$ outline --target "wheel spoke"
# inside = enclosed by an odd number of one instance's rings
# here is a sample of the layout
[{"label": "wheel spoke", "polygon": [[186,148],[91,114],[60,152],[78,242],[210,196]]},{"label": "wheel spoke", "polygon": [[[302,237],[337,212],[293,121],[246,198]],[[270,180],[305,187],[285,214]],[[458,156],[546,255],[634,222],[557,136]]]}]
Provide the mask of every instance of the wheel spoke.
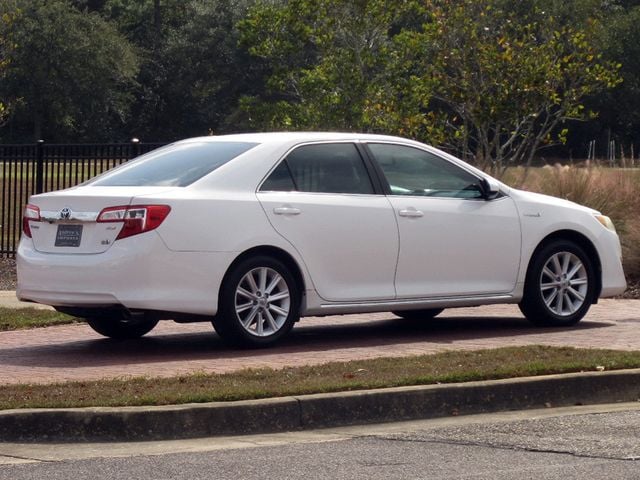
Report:
[{"label": "wheel spoke", "polygon": [[247,303],[239,305],[236,306],[236,311],[238,314],[243,312],[255,306],[252,301]]},{"label": "wheel spoke", "polygon": [[578,261],[574,264],[574,265],[570,272],[567,273],[567,279],[571,280],[583,267],[582,263]]},{"label": "wheel spoke", "polygon": [[264,313],[266,317],[267,322],[269,326],[272,331],[277,331],[279,327],[277,325],[275,320],[269,311],[270,310],[266,310]]},{"label": "wheel spoke", "polygon": [[256,299],[256,295],[250,292],[244,288],[240,286],[239,286],[236,293],[244,297],[249,299],[254,300]]},{"label": "wheel spoke", "polygon": [[278,306],[271,304],[269,308],[272,311],[278,314],[279,315],[286,316],[284,317],[288,316],[288,310],[286,310]]},{"label": "wheel spoke", "polygon": [[564,303],[564,296],[561,292],[556,295],[556,312],[558,315],[562,315]]},{"label": "wheel spoke", "polygon": [[269,302],[274,302],[282,300],[287,299],[290,297],[288,290],[286,291],[281,292],[269,297]]},{"label": "wheel spoke", "polygon": [[278,273],[274,272],[273,276],[270,282],[266,288],[265,287],[265,292],[269,294],[275,289],[277,285],[281,282],[282,278]]},{"label": "wheel spoke", "polygon": [[549,297],[545,299],[545,301],[546,305],[550,308],[552,308],[551,305],[556,298],[558,294],[559,289],[555,289]]},{"label": "wheel spoke", "polygon": [[245,329],[250,330],[250,327],[253,322],[254,319],[258,313],[259,308],[255,305],[254,307],[250,313],[244,318],[246,319],[241,319],[241,323],[242,323]]},{"label": "wheel spoke", "polygon": [[579,279],[573,280],[569,282],[571,286],[581,285],[585,285],[588,284],[588,280],[585,278],[581,278]]},{"label": "wheel spoke", "polygon": [[559,284],[558,282],[552,282],[550,283],[542,283],[540,287],[542,291],[547,290],[555,288],[558,288]]},{"label": "wheel spoke", "polygon": [[554,272],[549,269],[546,265],[543,269],[543,274],[555,280],[555,279],[557,276]]},{"label": "wheel spoke", "polygon": [[583,302],[585,299],[584,295],[582,294],[578,291],[570,287],[569,288],[566,292],[570,293],[577,299],[581,302]]},{"label": "wheel spoke", "polygon": [[562,268],[561,270],[562,274],[567,274],[570,266],[571,256],[569,253],[565,253],[563,254],[562,255]]},{"label": "wheel spoke", "polygon": [[563,294],[565,306],[569,309],[569,313],[572,314],[574,313],[576,309],[572,301],[567,292]]},{"label": "wheel spoke", "polygon": [[267,278],[267,268],[261,268],[259,271],[259,291],[263,293],[264,294],[266,288]]},{"label": "wheel spoke", "polygon": [[251,290],[254,295],[255,296],[259,291],[258,285],[256,284],[255,279],[253,276],[253,271],[251,271],[244,277],[247,281],[249,284]]},{"label": "wheel spoke", "polygon": [[557,254],[552,257],[551,261],[553,265],[555,271],[555,275],[560,275],[562,272],[562,267],[559,260],[559,254]]}]

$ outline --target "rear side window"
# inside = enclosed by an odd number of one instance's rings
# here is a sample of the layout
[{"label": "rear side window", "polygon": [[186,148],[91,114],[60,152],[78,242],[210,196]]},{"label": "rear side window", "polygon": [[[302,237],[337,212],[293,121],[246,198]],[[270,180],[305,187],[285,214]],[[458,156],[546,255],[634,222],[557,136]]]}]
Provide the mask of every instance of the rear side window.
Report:
[{"label": "rear side window", "polygon": [[261,191],[290,191],[294,190],[302,192],[358,194],[373,194],[374,190],[369,175],[362,159],[355,145],[347,143],[342,144],[322,144],[301,146],[292,152],[283,160],[262,185]]},{"label": "rear side window", "polygon": [[171,145],[153,151],[133,161],[104,174],[89,184],[97,186],[177,186],[182,187],[187,186],[203,177],[234,158],[256,146],[256,143],[242,142],[195,142]]}]

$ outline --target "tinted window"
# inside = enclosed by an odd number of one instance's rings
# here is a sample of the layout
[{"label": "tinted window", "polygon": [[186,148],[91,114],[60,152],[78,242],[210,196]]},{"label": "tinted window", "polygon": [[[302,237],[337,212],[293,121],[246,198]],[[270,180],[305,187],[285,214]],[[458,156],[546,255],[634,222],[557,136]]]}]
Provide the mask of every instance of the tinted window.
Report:
[{"label": "tinted window", "polygon": [[98,186],[186,186],[194,182],[241,154],[258,144],[245,142],[196,142],[171,145],[151,152],[100,177],[90,184]]},{"label": "tinted window", "polygon": [[[286,163],[296,190],[304,192],[366,194],[374,193],[373,187],[364,163],[355,146],[354,144],[324,144],[303,146],[294,150],[264,183],[270,185],[276,185],[280,182],[286,182],[286,173],[282,166]],[[262,190],[266,190],[264,184]]]},{"label": "tinted window", "polygon": [[295,186],[288,167],[286,161],[282,161],[262,184],[261,191],[292,191],[296,190]]},{"label": "tinted window", "polygon": [[410,147],[385,144],[368,144],[370,149],[383,171],[386,177],[393,195],[405,195],[468,198],[480,198],[482,195],[478,185],[478,178],[450,162],[426,151]]}]

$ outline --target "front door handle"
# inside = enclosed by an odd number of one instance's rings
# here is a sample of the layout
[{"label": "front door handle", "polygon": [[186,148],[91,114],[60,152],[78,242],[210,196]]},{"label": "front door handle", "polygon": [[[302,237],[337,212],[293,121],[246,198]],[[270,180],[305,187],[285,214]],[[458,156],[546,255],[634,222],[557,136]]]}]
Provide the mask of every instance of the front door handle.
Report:
[{"label": "front door handle", "polygon": [[274,208],[273,212],[278,215],[299,215],[301,212],[301,210],[297,208],[293,207],[285,206],[281,206],[283,207],[278,207]]},{"label": "front door handle", "polygon": [[416,218],[423,217],[424,213],[423,212],[412,207],[409,208],[400,210],[399,215],[403,217]]}]

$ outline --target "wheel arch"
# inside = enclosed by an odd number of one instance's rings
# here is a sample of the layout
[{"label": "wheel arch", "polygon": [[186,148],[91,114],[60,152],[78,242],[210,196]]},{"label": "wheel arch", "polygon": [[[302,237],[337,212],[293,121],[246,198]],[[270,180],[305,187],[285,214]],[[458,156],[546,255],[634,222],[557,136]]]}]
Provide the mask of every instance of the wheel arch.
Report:
[{"label": "wheel arch", "polygon": [[597,303],[602,287],[602,267],[600,257],[595,246],[588,237],[574,230],[559,230],[548,235],[540,241],[530,257],[527,266],[525,281],[529,279],[529,274],[533,261],[540,250],[553,241],[562,240],[572,241],[582,248],[592,261],[596,273],[595,277],[595,294],[593,299],[593,303]]},{"label": "wheel arch", "polygon": [[[306,289],[304,276],[299,264],[288,252],[278,247],[267,245],[263,245],[250,248],[238,255],[228,267],[223,277],[221,284],[222,286],[226,281],[228,276],[238,264],[248,258],[261,255],[273,257],[285,264],[295,279],[300,288],[301,301],[299,306],[302,312]],[[223,291],[221,287],[220,292]]]}]

